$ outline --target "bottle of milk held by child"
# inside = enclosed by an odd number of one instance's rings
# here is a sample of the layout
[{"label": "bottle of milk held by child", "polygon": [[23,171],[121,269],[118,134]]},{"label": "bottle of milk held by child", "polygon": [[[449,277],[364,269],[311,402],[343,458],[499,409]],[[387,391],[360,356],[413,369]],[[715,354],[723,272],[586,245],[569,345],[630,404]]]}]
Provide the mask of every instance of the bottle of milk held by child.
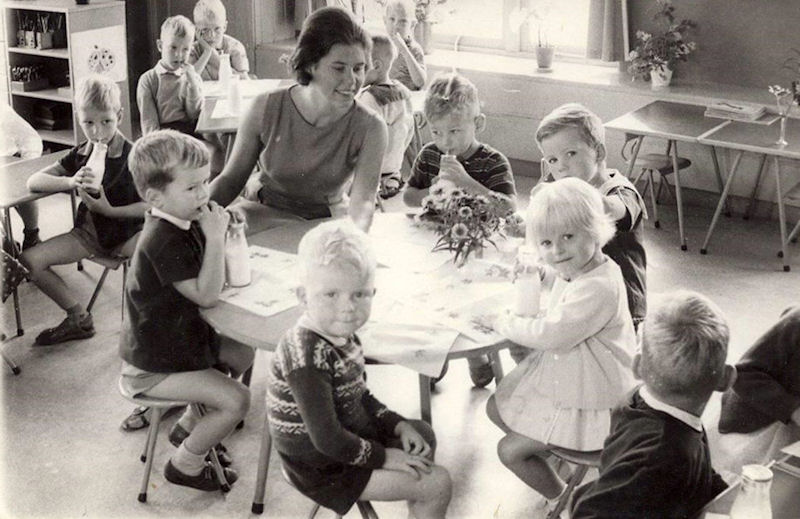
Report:
[{"label": "bottle of milk held by child", "polygon": [[245,226],[244,222],[237,222],[231,221],[226,235],[225,256],[225,261],[226,281],[229,286],[234,287],[240,287],[248,285],[251,281],[251,275],[249,250],[244,231]]},{"label": "bottle of milk held by child", "polygon": [[540,302],[541,282],[538,263],[538,258],[535,249],[530,246],[520,246],[518,255],[517,264],[515,270],[516,276],[514,280],[515,288],[515,313],[520,316],[525,317],[534,317],[538,315]]},{"label": "bottle of milk held by child", "polygon": [[102,182],[105,170],[105,161],[108,147],[107,144],[100,142],[92,142],[93,148],[90,156],[85,166],[92,170],[91,171],[93,178],[91,184],[86,186],[87,191],[99,192]]}]

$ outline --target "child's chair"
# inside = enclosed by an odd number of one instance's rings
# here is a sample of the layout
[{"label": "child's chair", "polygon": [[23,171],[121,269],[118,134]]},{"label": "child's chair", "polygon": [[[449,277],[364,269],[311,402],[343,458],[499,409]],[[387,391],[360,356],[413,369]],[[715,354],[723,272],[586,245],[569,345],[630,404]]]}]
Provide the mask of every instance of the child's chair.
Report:
[{"label": "child's chair", "polygon": [[[128,397],[122,387],[120,378],[120,394],[127,400],[138,406],[150,407],[152,411],[151,422],[149,427],[144,451],[140,457],[141,461],[145,463],[145,468],[138,498],[139,502],[145,503],[147,499],[147,491],[152,467],[155,448],[159,428],[163,412],[171,407],[182,407],[188,405],[196,406],[197,413],[202,416],[204,412],[203,405],[184,401],[159,399],[142,396],[136,397]],[[230,486],[225,478],[224,471],[220,463],[215,449],[211,449],[210,453],[211,463],[217,477],[220,482],[221,492],[226,493],[230,491]]]},{"label": "child's chair", "polygon": [[88,304],[86,308],[86,312],[90,312],[103,286],[109,271],[113,270],[115,271],[122,265],[123,269],[121,315],[124,319],[125,288],[129,263],[129,258],[125,257],[116,257],[96,256],[88,259],[100,265],[104,268],[104,269],[98,281]]},{"label": "child's chair", "polygon": [[[650,153],[637,155],[634,167],[639,169],[639,174],[631,181],[635,186],[646,173],[648,176],[643,193],[649,188],[655,228],[660,228],[657,205],[661,194],[665,178],[673,173],[673,164],[671,155],[672,147],[672,141],[668,141],[667,148],[665,154]],[[627,163],[629,159],[626,150],[628,144],[631,143],[635,146],[636,136],[632,135],[626,135],[627,139],[622,149],[622,157]],[[692,164],[689,159],[682,157],[677,157],[678,171],[688,168]],[[654,173],[659,175],[658,191],[656,193],[655,178]]]},{"label": "child's chair", "polygon": [[564,492],[555,507],[547,516],[547,519],[558,519],[561,513],[565,508],[574,490],[583,480],[589,468],[595,467],[599,467],[602,450],[592,451],[576,451],[557,447],[553,447],[550,451],[556,458],[575,465],[575,468],[566,481],[567,486]]}]

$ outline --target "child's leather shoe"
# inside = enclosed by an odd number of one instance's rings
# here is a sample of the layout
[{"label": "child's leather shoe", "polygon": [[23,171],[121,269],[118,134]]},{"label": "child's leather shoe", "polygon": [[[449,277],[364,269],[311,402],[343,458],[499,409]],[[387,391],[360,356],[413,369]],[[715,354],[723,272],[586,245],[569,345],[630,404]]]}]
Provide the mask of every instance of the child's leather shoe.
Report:
[{"label": "child's leather shoe", "polygon": [[[187,431],[177,421],[171,429],[169,433],[169,440],[174,446],[179,447],[184,440],[191,434]],[[230,467],[233,462],[231,455],[227,453],[227,448],[221,443],[216,446],[218,458],[222,467]],[[210,461],[210,455],[206,455],[206,461]]]},{"label": "child's leather shoe", "polygon": [[474,386],[478,388],[483,388],[493,381],[494,375],[491,362],[487,360],[485,363],[476,365],[470,364],[469,367],[469,374]]},{"label": "child's leather shoe", "polygon": [[[166,480],[174,484],[185,486],[205,491],[213,491],[220,490],[221,487],[213,468],[207,463],[199,475],[193,476],[184,473],[175,468],[169,460],[165,467],[164,474]],[[232,485],[238,478],[238,474],[234,470],[225,468],[223,471],[228,484]]]},{"label": "child's leather shoe", "polygon": [[52,345],[72,340],[89,338],[95,335],[95,331],[91,314],[88,313],[76,320],[69,316],[64,319],[58,326],[46,329],[37,336],[35,340],[35,345],[39,346]]}]

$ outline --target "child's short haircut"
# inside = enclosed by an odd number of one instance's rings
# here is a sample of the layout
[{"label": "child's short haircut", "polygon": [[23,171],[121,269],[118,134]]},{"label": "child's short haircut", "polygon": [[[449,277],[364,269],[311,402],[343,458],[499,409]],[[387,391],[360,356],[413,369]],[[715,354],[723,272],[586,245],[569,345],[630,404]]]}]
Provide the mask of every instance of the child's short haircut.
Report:
[{"label": "child's short haircut", "polygon": [[443,73],[436,76],[428,89],[424,106],[424,114],[429,120],[447,115],[455,111],[459,111],[476,116],[480,113],[480,105],[476,86],[468,79],[458,73]]},{"label": "child's short haircut", "polygon": [[380,58],[385,64],[385,68],[390,68],[392,64],[398,56],[398,51],[395,45],[388,36],[381,34],[376,34],[371,37],[372,45],[372,56]]},{"label": "child's short haircut", "polygon": [[312,78],[310,71],[311,67],[318,63],[330,50],[335,44],[348,45],[359,45],[364,49],[365,55],[369,65],[372,43],[368,34],[350,12],[338,7],[324,7],[313,12],[305,21],[295,49],[290,59],[290,64],[299,84],[308,85]]},{"label": "child's short haircut", "polygon": [[550,233],[568,229],[581,229],[589,233],[602,248],[614,235],[616,230],[613,220],[605,213],[600,192],[582,179],[570,177],[539,185],[531,198],[526,216],[526,233],[530,239]]},{"label": "child's short haircut", "polygon": [[219,22],[226,20],[226,9],[221,0],[198,0],[193,9],[193,17],[195,25],[196,24],[214,19]]},{"label": "child's short haircut", "polygon": [[725,318],[720,309],[710,300],[701,294],[690,291],[676,291],[661,297],[654,309],[650,309],[643,326],[641,369],[645,383],[661,394],[707,397],[717,386],[724,372],[729,338],[729,329]]},{"label": "child's short haircut", "polygon": [[88,108],[118,112],[122,108],[121,99],[121,92],[119,87],[113,79],[105,75],[93,74],[86,77],[79,85],[75,94],[76,109]]},{"label": "child's short haircut", "polygon": [[393,10],[399,6],[402,6],[410,17],[409,22],[416,22],[416,10],[415,5],[408,0],[388,0],[385,4],[384,11],[384,15],[389,13]]},{"label": "child's short haircut", "polygon": [[561,131],[571,128],[577,129],[586,144],[596,150],[598,161],[605,159],[605,133],[601,119],[594,113],[581,104],[575,103],[567,103],[555,109],[543,118],[538,127],[535,136],[536,142],[540,147],[543,140]]},{"label": "child's short haircut", "polygon": [[155,131],[142,137],[135,142],[128,157],[128,167],[132,174],[137,191],[143,199],[148,188],[164,190],[166,186],[174,180],[176,170],[183,169],[194,169],[202,167],[208,164],[210,160],[208,149],[202,141],[183,133],[174,130],[167,129]]},{"label": "child's short haircut", "polygon": [[192,38],[194,37],[195,29],[194,24],[186,17],[182,15],[178,15],[166,18],[161,26],[160,35],[160,39],[164,40],[169,36],[182,38],[188,36]]},{"label": "child's short haircut", "polygon": [[308,278],[308,273],[321,266],[338,265],[350,265],[365,278],[373,273],[376,267],[376,259],[367,235],[347,219],[339,219],[322,223],[306,233],[301,240],[298,249],[298,255],[300,270],[300,283],[305,284]]}]

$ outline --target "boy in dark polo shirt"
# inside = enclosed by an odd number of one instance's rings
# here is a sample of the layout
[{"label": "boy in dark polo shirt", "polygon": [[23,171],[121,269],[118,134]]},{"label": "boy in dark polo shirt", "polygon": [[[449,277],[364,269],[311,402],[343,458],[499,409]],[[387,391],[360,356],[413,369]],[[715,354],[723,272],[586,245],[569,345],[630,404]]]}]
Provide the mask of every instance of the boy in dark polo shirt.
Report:
[{"label": "boy in dark polo shirt", "polygon": [[[208,150],[199,140],[173,130],[159,130],[139,139],[131,150],[129,165],[138,192],[150,206],[140,240],[134,253],[125,294],[125,316],[121,333],[120,354],[123,359],[121,386],[125,395],[197,402],[205,405],[207,413],[200,417],[189,408],[170,433],[171,442],[181,432],[177,451],[167,464],[164,474],[169,482],[208,491],[220,489],[220,483],[206,459],[209,450],[220,442],[245,417],[249,404],[249,389],[234,379],[253,364],[254,352],[248,346],[232,343],[221,344],[213,329],[200,317],[199,308],[215,305],[224,284],[224,245],[229,216],[221,206],[209,201],[208,181],[210,174]],[[213,368],[223,363],[231,372],[232,378]],[[227,483],[234,483],[237,474],[226,468]]]}]

